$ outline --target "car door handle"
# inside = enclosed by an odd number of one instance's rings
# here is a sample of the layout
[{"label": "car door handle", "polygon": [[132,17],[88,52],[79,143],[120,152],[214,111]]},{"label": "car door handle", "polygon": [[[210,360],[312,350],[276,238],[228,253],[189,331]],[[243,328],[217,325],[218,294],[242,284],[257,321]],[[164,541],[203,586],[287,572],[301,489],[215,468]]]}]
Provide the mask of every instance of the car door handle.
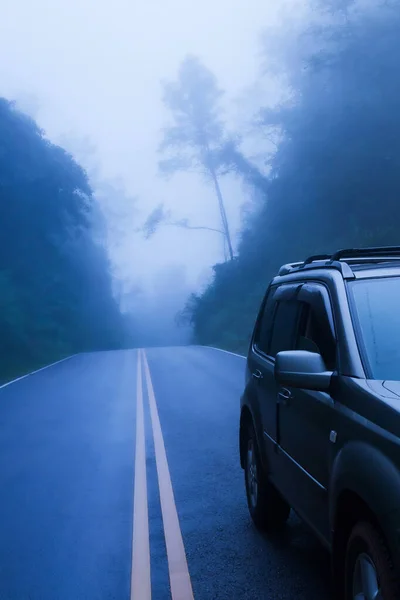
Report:
[{"label": "car door handle", "polygon": [[263,377],[263,376],[262,372],[258,369],[256,369],[252,374],[253,378],[257,380],[261,380]]},{"label": "car door handle", "polygon": [[286,406],[290,404],[290,401],[292,398],[293,397],[291,392],[287,389],[286,388],[282,388],[279,393],[278,396],[281,404]]}]

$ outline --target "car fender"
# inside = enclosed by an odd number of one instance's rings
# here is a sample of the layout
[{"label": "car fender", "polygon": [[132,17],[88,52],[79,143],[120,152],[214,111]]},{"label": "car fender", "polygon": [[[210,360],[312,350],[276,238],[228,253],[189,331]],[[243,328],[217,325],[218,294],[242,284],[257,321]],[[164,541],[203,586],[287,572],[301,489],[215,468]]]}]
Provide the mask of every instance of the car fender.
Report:
[{"label": "car fender", "polygon": [[378,519],[383,521],[390,512],[398,510],[400,503],[400,473],[396,466],[384,453],[367,443],[359,441],[353,441],[343,446],[335,458],[332,466],[330,487],[329,491],[330,499],[329,505],[330,509],[329,515],[332,532],[335,526],[335,516],[337,503],[341,493],[345,491],[350,491],[355,493],[363,500]]}]

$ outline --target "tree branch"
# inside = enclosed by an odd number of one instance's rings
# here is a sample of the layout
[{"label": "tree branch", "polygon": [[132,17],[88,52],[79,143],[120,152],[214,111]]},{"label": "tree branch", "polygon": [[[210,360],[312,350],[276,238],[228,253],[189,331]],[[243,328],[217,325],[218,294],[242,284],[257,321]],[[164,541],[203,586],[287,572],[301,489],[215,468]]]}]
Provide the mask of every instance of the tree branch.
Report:
[{"label": "tree branch", "polygon": [[220,234],[225,236],[225,232],[221,230],[214,228],[206,226],[195,226],[184,223],[178,221],[172,222],[168,224],[187,229],[198,230],[207,230],[220,233]]}]

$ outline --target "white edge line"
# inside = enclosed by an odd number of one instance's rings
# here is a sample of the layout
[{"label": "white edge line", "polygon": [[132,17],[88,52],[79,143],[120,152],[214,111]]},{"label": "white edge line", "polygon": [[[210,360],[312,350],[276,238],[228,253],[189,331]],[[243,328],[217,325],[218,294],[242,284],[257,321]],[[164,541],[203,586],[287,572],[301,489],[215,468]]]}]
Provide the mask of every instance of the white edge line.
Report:
[{"label": "white edge line", "polygon": [[216,350],[235,356],[244,359],[246,359],[246,356],[235,353],[222,349],[209,346],[201,346],[199,347],[214,349],[212,350]]},{"label": "white edge line", "polygon": [[41,368],[26,374],[20,377],[10,381],[0,386],[0,390],[10,385],[28,377],[46,369],[54,366],[60,363],[70,359],[77,355],[78,354],[74,354],[55,362],[45,366]]}]

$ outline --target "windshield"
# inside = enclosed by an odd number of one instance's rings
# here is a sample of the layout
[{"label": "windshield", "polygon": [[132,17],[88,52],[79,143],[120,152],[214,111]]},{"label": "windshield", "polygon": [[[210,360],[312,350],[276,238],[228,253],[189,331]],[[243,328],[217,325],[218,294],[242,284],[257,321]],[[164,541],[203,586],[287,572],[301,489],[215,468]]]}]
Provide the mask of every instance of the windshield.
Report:
[{"label": "windshield", "polygon": [[382,380],[400,380],[400,312],[399,308],[400,292],[400,277],[388,278],[368,279],[349,283],[353,301],[352,306],[356,332],[360,346],[372,378]]}]

